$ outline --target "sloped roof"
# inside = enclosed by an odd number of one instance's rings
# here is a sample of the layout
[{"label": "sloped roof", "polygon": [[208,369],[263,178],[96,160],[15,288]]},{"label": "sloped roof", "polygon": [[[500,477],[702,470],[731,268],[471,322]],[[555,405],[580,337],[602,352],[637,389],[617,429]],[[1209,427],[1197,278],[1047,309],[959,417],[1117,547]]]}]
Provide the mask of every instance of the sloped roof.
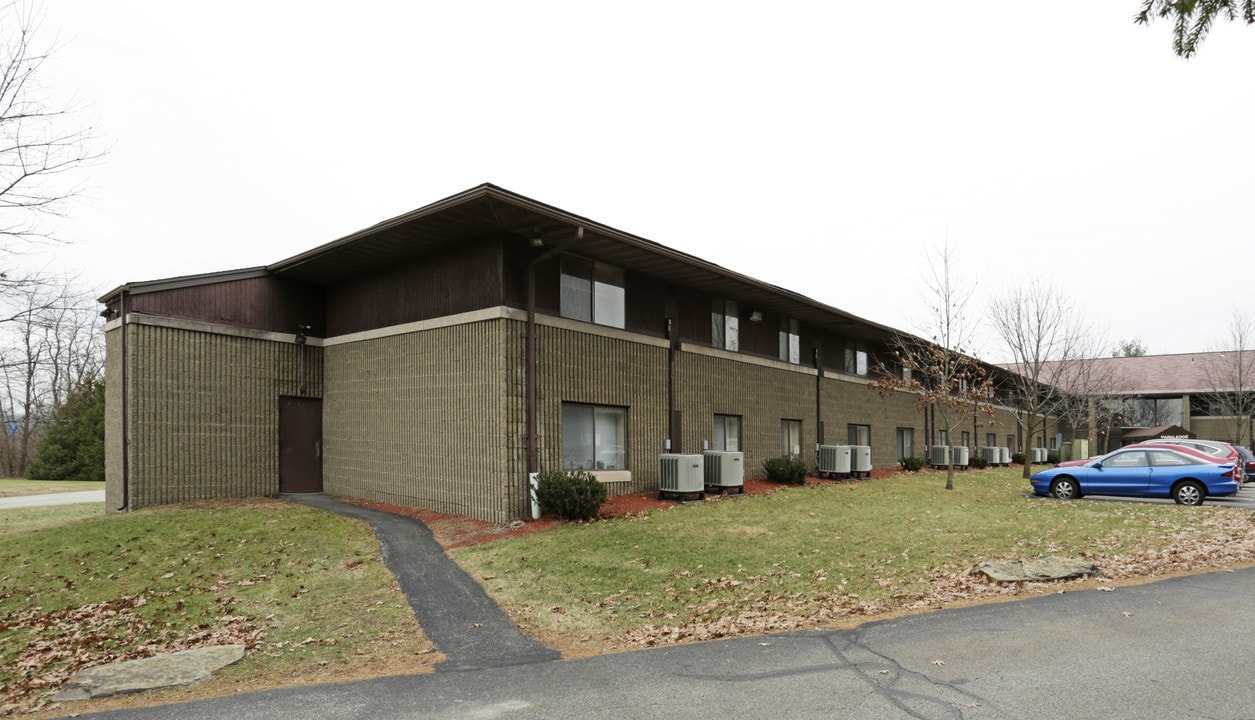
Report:
[{"label": "sloped roof", "polygon": [[[1168,396],[1233,391],[1233,371],[1226,368],[1235,367],[1240,357],[1236,352],[1204,352],[1163,355],[1151,355],[1136,357],[1095,358],[1084,362],[1098,364],[1100,371],[1111,371],[1113,379],[1113,394],[1125,396]],[[1240,356],[1242,361],[1255,369],[1255,351],[1247,351]],[[1255,374],[1248,372],[1246,376],[1255,381]],[[1052,375],[1047,367],[1046,377]]]},{"label": "sloped roof", "polygon": [[756,309],[771,310],[809,324],[855,337],[883,340],[904,332],[851,314],[795,292],[728,269],[714,263],[526,197],[494,185],[485,183],[267,266],[130,283],[118,287],[98,299],[106,305],[125,292],[131,294],[214,283],[254,276],[272,276],[315,285],[329,285],[389,268],[464,242],[469,238],[514,235],[524,237],[540,235],[547,247],[577,246],[572,240],[580,228],[579,254],[686,286],[704,288],[736,299]]}]

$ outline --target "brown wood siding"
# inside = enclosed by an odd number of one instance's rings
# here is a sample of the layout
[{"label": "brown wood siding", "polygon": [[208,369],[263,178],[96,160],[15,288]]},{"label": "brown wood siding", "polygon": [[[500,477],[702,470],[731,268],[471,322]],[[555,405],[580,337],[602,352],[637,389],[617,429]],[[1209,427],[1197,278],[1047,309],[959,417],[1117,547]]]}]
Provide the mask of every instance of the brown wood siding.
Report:
[{"label": "brown wood siding", "polygon": [[761,319],[756,322],[750,319],[756,308],[740,306],[740,352],[751,355],[778,360],[778,340],[779,320],[777,315],[760,311],[762,315]]},{"label": "brown wood siding", "polygon": [[329,289],[327,293],[327,332],[329,337],[392,326],[501,305],[504,301],[502,248],[500,240],[485,240],[467,244],[455,250],[430,256],[421,261]]},{"label": "brown wood siding", "polygon": [[672,295],[676,313],[678,339],[706,346],[711,345],[711,296],[707,293],[689,288],[672,288]]},{"label": "brown wood siding", "polygon": [[273,277],[254,278],[135,294],[128,297],[128,311],[182,319],[196,320],[264,331],[296,333],[299,325],[309,325],[314,336],[322,336],[324,311],[321,292],[316,288]]},{"label": "brown wood siding", "polygon": [[625,323],[628,330],[659,338],[664,337],[666,333],[666,315],[667,297],[670,291],[669,286],[660,280],[633,272],[627,272],[625,280],[626,316]]}]

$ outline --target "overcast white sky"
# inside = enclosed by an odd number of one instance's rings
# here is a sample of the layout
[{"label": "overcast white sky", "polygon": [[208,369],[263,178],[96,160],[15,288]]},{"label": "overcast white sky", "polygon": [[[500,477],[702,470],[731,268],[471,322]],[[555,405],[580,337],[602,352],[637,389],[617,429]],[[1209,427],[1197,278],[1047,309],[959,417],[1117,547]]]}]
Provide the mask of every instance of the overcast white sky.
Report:
[{"label": "overcast white sky", "polygon": [[[1140,336],[1154,353],[1199,351],[1219,344],[1234,308],[1248,312],[1255,292],[1255,28],[1220,24],[1189,62],[1171,54],[1170,24],[1133,25],[1140,0],[1017,2],[632,2],[219,2],[207,3],[47,0],[43,31],[65,45],[42,78],[58,94],[88,102],[83,119],[98,123],[112,151],[88,178],[91,199],[74,207],[60,234],[77,244],[54,261],[102,292],[127,282],[268,264],[486,181],[892,326],[919,331],[919,285],[929,250],[948,238],[964,273],[980,280],[976,307],[1031,275],[1053,282],[1109,329],[1111,343]],[[991,340],[983,356],[996,360],[1002,351]]]}]

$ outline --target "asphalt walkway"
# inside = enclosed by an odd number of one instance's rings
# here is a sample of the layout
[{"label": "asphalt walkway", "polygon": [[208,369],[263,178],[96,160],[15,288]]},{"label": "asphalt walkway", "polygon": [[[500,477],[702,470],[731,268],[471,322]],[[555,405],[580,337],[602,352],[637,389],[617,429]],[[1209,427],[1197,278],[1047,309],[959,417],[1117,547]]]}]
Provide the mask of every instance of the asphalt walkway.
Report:
[{"label": "asphalt walkway", "polygon": [[436,671],[456,671],[513,666],[561,659],[557,651],[523,634],[474,579],[449,558],[425,524],[416,519],[342,502],[323,494],[279,494],[281,499],[364,520],[371,524],[381,545],[384,562],[397,578],[424,632],[447,659],[435,667]]},{"label": "asphalt walkway", "polygon": [[105,490],[77,491],[34,495],[16,496],[4,498],[0,498],[0,509],[33,507],[72,504],[105,502]]}]

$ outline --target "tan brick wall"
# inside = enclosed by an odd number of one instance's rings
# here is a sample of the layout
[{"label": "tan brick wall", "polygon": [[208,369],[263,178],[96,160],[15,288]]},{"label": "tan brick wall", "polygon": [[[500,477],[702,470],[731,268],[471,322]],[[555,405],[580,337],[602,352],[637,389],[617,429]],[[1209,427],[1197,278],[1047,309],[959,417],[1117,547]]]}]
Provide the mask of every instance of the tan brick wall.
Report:
[{"label": "tan brick wall", "polygon": [[123,464],[124,444],[122,438],[122,402],[123,392],[121,371],[122,367],[122,356],[121,347],[122,329],[119,323],[105,332],[106,355],[105,376],[105,466],[106,488],[106,512],[116,512],[123,504]]},{"label": "tan brick wall", "polygon": [[1210,439],[1245,445],[1250,443],[1251,434],[1249,421],[1241,418],[1213,416],[1196,416],[1191,419],[1190,429],[1199,439]]},{"label": "tan brick wall", "polygon": [[[627,407],[627,466],[631,471],[631,483],[609,483],[606,488],[614,495],[657,490],[659,482],[657,456],[664,451],[664,442],[667,437],[667,349],[661,341],[610,329],[547,318],[538,329],[539,387],[539,470],[560,468],[562,461],[561,407],[563,402]],[[518,332],[525,332],[525,325],[520,323]]]},{"label": "tan brick wall", "polygon": [[900,427],[913,428],[913,451],[916,456],[923,456],[926,441],[923,411],[915,408],[916,396],[912,393],[899,392],[882,398],[879,392],[868,387],[869,378],[830,373],[824,380],[824,400],[825,444],[843,445],[849,443],[848,428],[850,424],[871,425],[872,463],[874,468],[897,468],[896,445],[896,430]]},{"label": "tan brick wall", "polygon": [[521,325],[505,319],[492,319],[331,344],[326,347],[324,414],[324,486],[325,492],[426,508],[500,523],[523,515],[521,453],[523,447],[519,401],[523,393],[522,362],[507,362],[522,355]]},{"label": "tan brick wall", "polygon": [[[299,353],[305,352],[305,397],[316,397],[321,391],[321,349],[309,346],[301,348],[279,336],[255,331],[229,331],[204,323],[137,317],[127,324],[127,428],[129,435],[129,509],[208,498],[270,495],[278,491],[278,398],[282,395],[299,395]],[[119,460],[107,461],[116,477],[120,477]],[[111,496],[120,500],[120,482],[114,481]],[[112,349],[121,350],[117,339]]]},{"label": "tan brick wall", "polygon": [[802,457],[811,466],[814,461],[816,372],[803,366],[740,356],[736,354],[686,345],[678,357],[676,379],[676,405],[683,413],[683,451],[700,454],[704,442],[713,442],[715,414],[741,416],[742,450],[745,454],[745,472],[748,477],[762,477],[764,460],[781,455],[781,420],[802,420]]}]

